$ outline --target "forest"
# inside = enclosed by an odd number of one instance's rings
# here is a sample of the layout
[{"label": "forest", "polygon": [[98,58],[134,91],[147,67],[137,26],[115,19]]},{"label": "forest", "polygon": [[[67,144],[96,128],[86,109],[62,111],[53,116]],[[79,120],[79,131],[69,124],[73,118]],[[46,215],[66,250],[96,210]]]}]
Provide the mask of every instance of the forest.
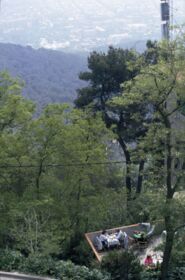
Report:
[{"label": "forest", "polygon": [[0,43],[0,71],[8,71],[12,77],[18,77],[24,81],[23,96],[32,100],[37,104],[37,110],[40,111],[47,104],[57,102],[64,103],[64,102],[72,104],[76,96],[76,89],[85,85],[78,77],[78,73],[87,69],[86,54],[69,54],[61,51],[57,51],[40,48],[41,49],[34,49],[29,46],[23,46],[7,43]]},{"label": "forest", "polygon": [[[107,52],[92,52],[88,58],[88,70],[80,73],[79,77],[87,85],[78,90],[75,106],[60,103],[48,104],[39,115],[35,114],[36,104],[22,96],[23,83],[20,79],[11,77],[7,72],[0,72],[0,185],[1,190],[0,203],[0,269],[6,271],[16,271],[39,275],[45,275],[57,279],[111,280],[184,279],[185,275],[185,201],[184,197],[185,155],[184,127],[185,123],[185,38],[182,34],[174,42],[147,42],[147,48],[142,54],[132,50],[110,47]],[[163,254],[163,261],[158,270],[146,269],[131,250],[111,251],[101,264],[96,261],[91,250],[84,237],[84,233],[144,222],[154,222],[163,221],[166,237],[161,247]]]}]

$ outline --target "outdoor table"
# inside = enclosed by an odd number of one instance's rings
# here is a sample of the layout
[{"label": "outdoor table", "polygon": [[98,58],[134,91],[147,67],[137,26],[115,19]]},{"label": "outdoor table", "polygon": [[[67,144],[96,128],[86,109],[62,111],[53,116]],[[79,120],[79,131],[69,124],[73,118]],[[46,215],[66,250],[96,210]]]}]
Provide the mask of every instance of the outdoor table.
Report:
[{"label": "outdoor table", "polygon": [[107,236],[108,247],[111,247],[120,245],[120,243],[115,234],[110,234],[112,235]]}]

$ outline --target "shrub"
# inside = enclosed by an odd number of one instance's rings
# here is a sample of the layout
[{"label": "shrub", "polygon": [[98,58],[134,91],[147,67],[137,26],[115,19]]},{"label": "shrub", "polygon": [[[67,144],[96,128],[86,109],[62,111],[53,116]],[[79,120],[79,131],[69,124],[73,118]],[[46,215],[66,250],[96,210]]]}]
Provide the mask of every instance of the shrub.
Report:
[{"label": "shrub", "polygon": [[6,249],[4,250],[0,250],[0,269],[6,271],[11,271],[16,270],[21,266],[24,259],[20,252]]},{"label": "shrub", "polygon": [[128,252],[124,251],[120,252],[111,252],[108,256],[104,258],[101,267],[102,265],[102,270],[109,272],[111,275],[111,279],[114,280],[139,280],[140,278],[140,273],[142,269],[138,260],[134,255]]},{"label": "shrub", "polygon": [[79,266],[74,264],[70,261],[56,261],[49,256],[45,256],[38,254],[34,254],[27,256],[29,257],[24,257],[20,252],[8,250],[0,250],[0,269],[6,271],[17,271],[40,276],[51,276],[51,277],[63,280],[72,280],[70,279],[77,280],[110,280],[109,274],[103,274],[100,270],[96,269],[91,270],[85,266]]},{"label": "shrub", "polygon": [[160,271],[155,271],[149,270],[147,271],[145,270],[141,273],[140,278],[141,276],[141,280],[158,280],[160,275]]},{"label": "shrub", "polygon": [[65,262],[63,261],[59,261],[61,262],[58,262],[55,269],[55,277],[58,279],[62,279],[69,280],[73,279],[74,280],[110,280],[110,278],[108,274],[104,274],[100,271],[96,269],[90,270],[87,267],[83,266],[74,265],[73,263],[69,261]]},{"label": "shrub", "polygon": [[25,258],[21,265],[18,267],[19,271],[32,274],[39,275],[50,275],[48,276],[54,275],[54,274],[56,263],[51,257],[47,256],[47,257],[37,254],[32,254],[34,255],[29,255],[29,257]]},{"label": "shrub", "polygon": [[185,267],[175,267],[177,268],[173,268],[169,273],[169,280],[178,280],[176,279],[180,280],[184,280],[185,278]]}]

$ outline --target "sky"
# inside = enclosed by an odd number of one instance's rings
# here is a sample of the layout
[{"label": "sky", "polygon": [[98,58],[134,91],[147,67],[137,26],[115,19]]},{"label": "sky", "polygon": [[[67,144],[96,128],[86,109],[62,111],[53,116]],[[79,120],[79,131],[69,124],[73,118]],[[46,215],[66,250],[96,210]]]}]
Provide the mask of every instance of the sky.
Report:
[{"label": "sky", "polygon": [[[145,41],[148,39],[155,39],[159,40],[161,36],[160,4],[160,0],[67,0],[2,0],[0,16],[0,42],[8,42],[23,45],[29,45],[35,48],[45,47],[46,48],[58,49],[66,51],[90,51],[96,48],[101,48],[110,45],[133,45],[141,41]],[[173,12],[174,14],[174,24],[182,23],[185,17],[185,0],[175,0]]]}]

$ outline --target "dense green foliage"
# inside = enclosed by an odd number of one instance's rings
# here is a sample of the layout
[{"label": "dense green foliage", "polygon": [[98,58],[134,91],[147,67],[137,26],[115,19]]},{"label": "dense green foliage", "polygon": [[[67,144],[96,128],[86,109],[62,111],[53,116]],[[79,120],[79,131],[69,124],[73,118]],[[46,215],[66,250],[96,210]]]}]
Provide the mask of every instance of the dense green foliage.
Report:
[{"label": "dense green foliage", "polygon": [[44,257],[41,255],[31,255],[26,258],[16,251],[4,250],[0,252],[0,269],[8,271],[18,271],[34,275],[49,276],[53,278],[59,279],[72,280],[70,279],[79,280],[109,280],[110,278],[108,274],[102,273],[96,269],[91,269],[91,270],[84,266],[78,266],[69,261],[57,261],[48,256],[49,257]]},{"label": "dense green foliage", "polygon": [[133,254],[125,251],[126,252],[122,252],[114,253],[116,252],[109,253],[109,255],[104,258],[101,265],[102,269],[110,273],[111,275],[111,279],[114,280],[123,280],[121,279],[128,280],[139,280],[140,278],[141,267],[139,261]]},{"label": "dense green foliage", "polygon": [[[158,279],[160,274],[161,280],[183,278],[185,261],[184,238],[185,215],[184,190],[185,173],[184,168],[184,117],[181,113],[185,102],[184,89],[185,49],[181,42],[159,44],[148,42],[148,50],[141,56],[132,51],[110,48],[107,53],[92,53],[88,61],[90,71],[81,73],[80,78],[89,82],[88,86],[80,90],[76,105],[75,109],[65,104],[50,104],[43,109],[39,115],[35,115],[35,105],[22,97],[22,83],[17,79],[13,79],[6,72],[0,73],[0,188],[1,192],[0,203],[0,247],[1,251],[0,268],[6,270],[18,270],[23,272],[56,277],[63,279],[140,279]],[[92,253],[84,239],[84,233],[138,222],[149,221],[153,223],[162,219],[167,233],[165,243],[160,247],[165,251],[161,271],[143,271],[137,259],[129,252],[113,253],[103,260],[102,267],[95,270],[88,269],[87,266],[93,266]],[[115,143],[121,147],[124,156],[121,165],[110,162],[116,152]]]},{"label": "dense green foliage", "polygon": [[[136,75],[140,72],[142,65],[149,64],[156,52],[152,43],[148,43],[148,48],[143,56],[132,50],[122,50],[124,49],[109,47],[108,53],[102,53],[92,52],[88,59],[88,65],[89,71],[83,72],[79,75],[80,79],[90,82],[87,86],[79,90],[77,99],[75,101],[76,107],[81,108],[90,108],[91,111],[96,112],[101,112],[102,119],[107,127],[112,129],[123,153],[126,162],[125,171],[125,182],[128,194],[128,201],[135,187],[136,193],[140,193],[142,188],[142,173],[144,168],[145,158],[140,157],[138,158],[135,153],[139,139],[145,135],[147,130],[145,123],[150,121],[148,111],[148,107],[143,102],[135,104],[134,102],[128,106],[121,106],[117,103],[115,107],[112,99],[120,97],[123,90],[122,83],[133,80]],[[133,161],[137,162],[138,170],[137,174],[133,174],[138,177],[137,182],[133,182],[131,171],[131,165]],[[135,157],[133,160],[133,153]],[[132,145],[134,141],[135,145]]]},{"label": "dense green foliage", "polygon": [[[129,197],[132,191],[132,187],[131,178],[133,169],[135,175],[135,164],[131,165],[132,162],[139,163],[138,185],[136,187],[136,193],[140,194],[142,189],[143,177],[145,190],[144,194],[149,191],[151,199],[147,219],[160,217],[164,219],[167,234],[164,251],[164,259],[161,269],[161,278],[165,280],[168,275],[175,237],[175,233],[184,223],[184,204],[175,199],[174,195],[177,191],[185,189],[182,184],[185,178],[184,169],[184,141],[180,140],[184,138],[184,118],[181,113],[184,103],[184,77],[185,51],[183,43],[177,39],[177,41],[170,44],[167,41],[159,45],[155,42],[148,42],[148,49],[143,56],[138,57],[134,67],[133,66],[133,58],[129,57],[128,53],[124,53],[130,63],[122,65],[122,69],[132,71],[132,75],[128,79],[126,74],[124,74],[122,89],[122,94],[120,94],[121,87],[117,87],[114,91],[114,81],[110,85],[104,81],[104,78],[109,75],[114,79],[114,67],[109,69],[109,63],[114,57],[114,63],[115,67],[125,60],[119,56],[120,50],[110,48],[108,54],[102,54],[92,53],[89,59],[89,65],[90,72],[83,73],[80,77],[85,80],[90,80],[90,87],[80,90],[76,105],[83,108],[88,106],[92,110],[99,110],[102,114],[102,118],[107,127],[111,127],[117,136],[120,145],[124,153],[126,164],[126,172],[125,181]],[[129,216],[132,212],[132,208],[140,201],[138,199],[133,203],[129,201]],[[92,62],[96,61],[95,66]],[[107,80],[111,81],[111,77]]]},{"label": "dense green foliage", "polygon": [[0,141],[1,145],[0,152],[0,186],[1,190],[0,205],[1,214],[0,219],[0,241],[1,247],[20,251],[26,257],[32,254],[52,255],[58,258],[69,258],[78,263],[89,263],[91,256],[90,250],[84,240],[84,232],[103,227],[108,227],[123,223],[125,219],[124,208],[125,193],[122,189],[118,191],[110,186],[110,182],[115,176],[111,173],[112,167],[100,163],[108,161],[109,151],[107,144],[113,136],[107,129],[99,116],[75,110],[69,109],[67,105],[53,104],[46,107],[39,117],[34,118],[34,105],[21,96],[21,85],[19,81],[11,78],[7,73],[2,73],[0,77],[0,112],[1,120]]},{"label": "dense green foliage", "polygon": [[[185,102],[184,89],[184,76],[185,54],[184,46],[174,43],[170,45],[167,43],[162,44],[163,50],[161,56],[158,60],[157,64],[144,66],[139,73],[133,80],[124,84],[124,91],[121,97],[116,97],[112,102],[124,108],[134,104],[142,104],[148,107],[148,114],[152,120],[148,124],[146,119],[145,125],[148,129],[146,135],[140,139],[139,148],[139,154],[144,156],[150,160],[148,171],[150,172],[150,183],[153,178],[152,184],[161,192],[160,197],[164,199],[160,201],[161,212],[161,216],[163,216],[167,233],[164,252],[163,262],[161,268],[161,279],[167,279],[170,264],[170,260],[175,239],[175,235],[184,223],[184,203],[177,200],[174,195],[177,191],[185,189],[182,184],[185,178],[184,167],[184,141],[181,140],[184,138],[184,118],[181,114],[181,108]],[[165,58],[164,52],[168,56]]]}]

